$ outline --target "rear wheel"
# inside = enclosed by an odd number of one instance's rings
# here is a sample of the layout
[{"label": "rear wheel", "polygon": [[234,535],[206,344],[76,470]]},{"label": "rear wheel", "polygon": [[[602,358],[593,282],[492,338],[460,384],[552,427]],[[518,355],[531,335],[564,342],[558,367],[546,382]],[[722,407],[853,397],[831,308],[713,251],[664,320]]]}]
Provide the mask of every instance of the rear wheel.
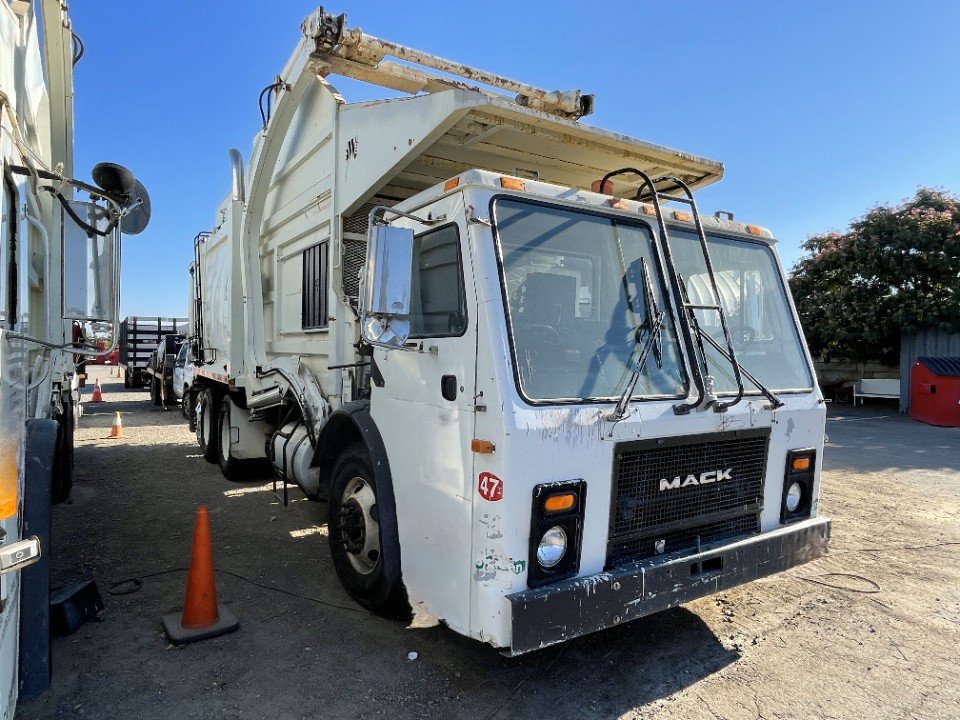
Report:
[{"label": "rear wheel", "polygon": [[162,396],[162,387],[160,382],[155,376],[150,376],[150,395],[151,401],[154,406],[161,406],[163,401]]},{"label": "rear wheel", "polygon": [[[335,569],[343,587],[361,605],[377,613],[391,617],[409,617],[410,611],[405,589],[399,578],[392,580],[386,576],[384,552],[391,552],[399,556],[399,547],[384,549],[380,527],[382,523],[396,523],[395,518],[386,516],[386,507],[379,504],[371,462],[365,447],[358,443],[349,447],[340,455],[333,470],[329,498],[328,536],[331,555]],[[399,562],[399,557],[389,558],[394,565]]]},{"label": "rear wheel", "polygon": [[228,396],[221,400],[218,416],[219,465],[224,476],[231,481],[238,481],[246,478],[248,463],[233,456],[232,450],[230,418],[232,404]]},{"label": "rear wheel", "polygon": [[132,386],[132,382],[131,375],[130,371],[125,367],[123,371],[124,375],[124,387],[129,390]]},{"label": "rear wheel", "polygon": [[201,453],[208,462],[215,463],[219,460],[218,445],[218,434],[215,430],[216,424],[218,405],[215,394],[208,388],[200,390],[197,403],[196,432],[197,442],[200,448]]}]

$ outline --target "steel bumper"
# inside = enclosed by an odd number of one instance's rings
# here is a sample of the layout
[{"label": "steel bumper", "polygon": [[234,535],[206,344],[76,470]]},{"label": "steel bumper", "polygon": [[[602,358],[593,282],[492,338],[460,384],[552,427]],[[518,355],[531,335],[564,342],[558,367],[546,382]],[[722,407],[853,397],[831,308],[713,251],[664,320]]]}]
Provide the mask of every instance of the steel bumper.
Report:
[{"label": "steel bumper", "polygon": [[612,571],[563,581],[547,587],[532,589],[510,595],[512,626],[512,643],[507,653],[517,655],[645,616],[800,565],[826,555],[832,522],[827,518],[815,518],[731,543],[718,545],[697,554],[673,559],[663,558],[632,563]]}]

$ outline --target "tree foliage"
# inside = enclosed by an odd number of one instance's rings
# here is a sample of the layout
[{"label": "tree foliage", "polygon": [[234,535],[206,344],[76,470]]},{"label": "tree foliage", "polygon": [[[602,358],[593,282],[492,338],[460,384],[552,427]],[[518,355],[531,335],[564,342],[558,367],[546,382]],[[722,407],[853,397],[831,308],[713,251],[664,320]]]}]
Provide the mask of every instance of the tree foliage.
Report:
[{"label": "tree foliage", "polygon": [[915,197],[897,206],[878,206],[851,224],[847,233],[810,236],[803,246],[807,254],[794,266],[790,284],[812,353],[861,361],[881,361],[891,365],[898,362],[901,331],[935,327],[950,332],[960,331],[960,198],[936,189],[920,189]]}]

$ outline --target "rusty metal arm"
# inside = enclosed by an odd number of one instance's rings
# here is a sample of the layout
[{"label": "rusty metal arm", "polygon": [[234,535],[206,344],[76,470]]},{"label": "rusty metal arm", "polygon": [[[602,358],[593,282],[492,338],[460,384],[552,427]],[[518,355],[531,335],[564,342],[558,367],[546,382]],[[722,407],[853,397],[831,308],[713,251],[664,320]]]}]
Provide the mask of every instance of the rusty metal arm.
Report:
[{"label": "rusty metal arm", "polygon": [[519,105],[573,119],[589,115],[593,111],[594,95],[581,94],[580,90],[550,91],[365,34],[360,28],[346,28],[346,15],[333,16],[320,7],[301,24],[304,34],[315,42],[314,56],[324,67],[325,74],[334,73],[404,92],[436,92],[453,88],[481,90],[475,86],[449,78],[424,72],[408,66],[384,59],[390,57],[504,91],[516,94],[515,100]]}]

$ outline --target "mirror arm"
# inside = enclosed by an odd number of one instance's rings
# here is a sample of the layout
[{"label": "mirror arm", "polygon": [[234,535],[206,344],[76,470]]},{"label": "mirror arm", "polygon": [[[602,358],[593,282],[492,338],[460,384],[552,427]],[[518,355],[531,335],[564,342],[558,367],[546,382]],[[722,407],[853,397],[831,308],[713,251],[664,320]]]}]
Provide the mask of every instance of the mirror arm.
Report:
[{"label": "mirror arm", "polygon": [[440,222],[440,219],[424,219],[409,213],[386,206],[381,205],[373,208],[368,215],[368,226],[372,226],[378,224],[387,224],[383,217],[379,223],[376,218],[377,213],[384,215],[388,212],[398,216],[406,217],[420,223],[428,226]]},{"label": "mirror arm", "polygon": [[[37,169],[37,176],[42,179],[51,180],[66,183],[91,194],[109,200],[117,206],[122,206],[126,199],[122,196],[112,193],[78,180],[66,177],[54,172],[42,169]],[[8,167],[12,173],[23,175],[31,175],[31,169],[23,166],[11,165]]]}]

